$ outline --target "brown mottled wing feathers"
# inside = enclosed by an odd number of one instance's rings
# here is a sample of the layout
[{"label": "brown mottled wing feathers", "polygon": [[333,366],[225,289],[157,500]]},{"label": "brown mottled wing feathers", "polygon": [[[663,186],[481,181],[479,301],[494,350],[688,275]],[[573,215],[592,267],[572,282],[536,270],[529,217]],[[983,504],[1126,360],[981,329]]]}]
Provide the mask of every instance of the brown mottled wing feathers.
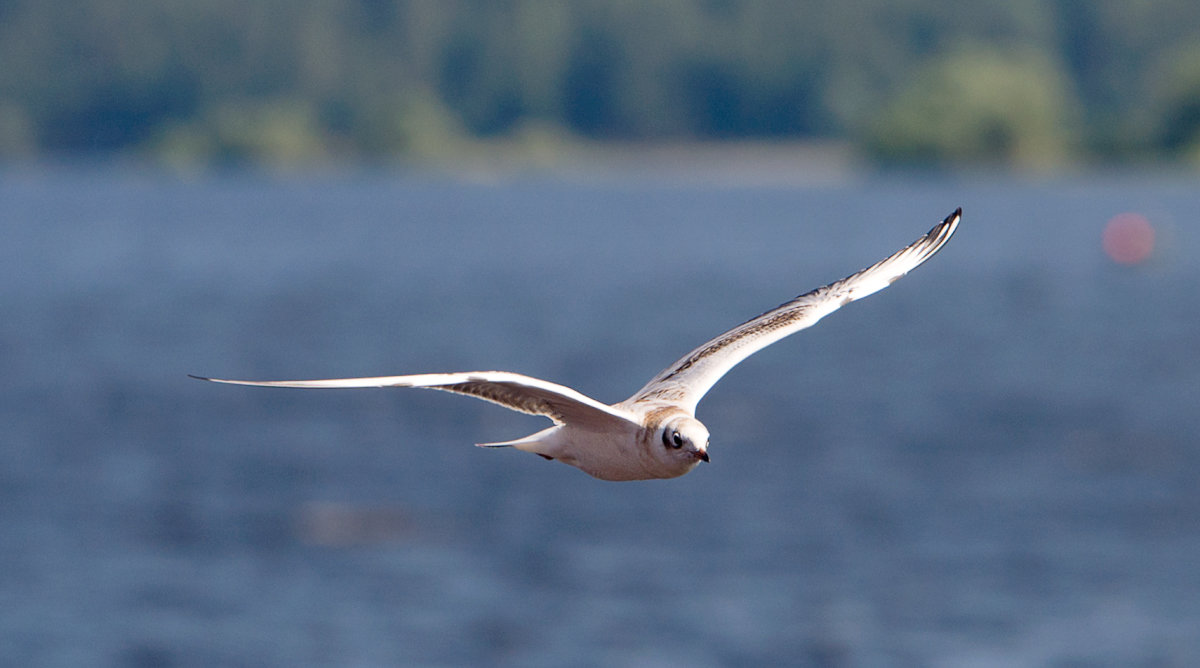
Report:
[{"label": "brown mottled wing feathers", "polygon": [[735,365],[753,353],[791,334],[815,324],[818,320],[846,304],[883,289],[925,261],[939,250],[954,232],[961,217],[961,209],[958,209],[914,243],[883,260],[844,279],[801,295],[730,330],[698,347],[662,371],[626,403],[665,401],[678,404],[693,413],[698,402],[717,381]]},{"label": "brown mottled wing feathers", "polygon": [[578,426],[610,424],[612,420],[627,421],[631,418],[628,413],[601,403],[565,386],[511,372],[485,371],[475,372],[313,380],[279,381],[248,381],[205,378],[199,379],[231,384],[276,387],[311,388],[417,387],[444,391],[476,397],[521,412],[548,417],[559,423],[569,422]]}]

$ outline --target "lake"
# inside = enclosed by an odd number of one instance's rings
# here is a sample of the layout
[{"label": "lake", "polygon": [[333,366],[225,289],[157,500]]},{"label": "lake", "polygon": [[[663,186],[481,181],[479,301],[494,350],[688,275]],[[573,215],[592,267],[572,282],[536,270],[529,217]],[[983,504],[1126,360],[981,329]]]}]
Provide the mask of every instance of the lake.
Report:
[{"label": "lake", "polygon": [[[820,182],[754,182],[674,171],[460,176],[395,170],[277,176],[237,173],[184,177],[122,169],[45,167],[1,171],[0,412],[0,635],[5,665],[40,666],[1049,666],[1191,666],[1200,661],[1200,298],[1200,187],[1184,175],[1095,174],[1050,177],[873,175]],[[937,257],[891,287],[746,360],[711,391],[697,411],[712,433],[712,462],[677,480],[609,484],[522,452],[473,448],[473,443],[522,437],[548,423],[472,399],[416,390],[306,391],[214,386],[185,375],[272,379],[505,369],[564,383],[605,402],[619,401],[696,344],[781,302],[875,262],[916,238],[959,205],[965,214],[957,234]],[[1153,225],[1155,253],[1135,266],[1114,263],[1101,244],[1107,223],[1133,213]]]}]

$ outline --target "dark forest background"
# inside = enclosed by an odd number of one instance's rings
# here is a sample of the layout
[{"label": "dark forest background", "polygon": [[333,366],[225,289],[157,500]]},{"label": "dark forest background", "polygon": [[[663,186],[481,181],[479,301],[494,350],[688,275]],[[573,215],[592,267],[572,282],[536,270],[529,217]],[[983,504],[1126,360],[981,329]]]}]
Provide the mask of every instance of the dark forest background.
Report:
[{"label": "dark forest background", "polygon": [[751,139],[835,142],[874,162],[920,164],[975,162],[1034,168],[1080,162],[1200,162],[1200,4],[1192,0],[1015,0],[1003,3],[944,0],[484,0],[0,0],[0,159],[122,156],[197,164],[247,163],[306,164],[315,162],[441,158],[492,142],[551,146],[599,142],[681,142]]}]

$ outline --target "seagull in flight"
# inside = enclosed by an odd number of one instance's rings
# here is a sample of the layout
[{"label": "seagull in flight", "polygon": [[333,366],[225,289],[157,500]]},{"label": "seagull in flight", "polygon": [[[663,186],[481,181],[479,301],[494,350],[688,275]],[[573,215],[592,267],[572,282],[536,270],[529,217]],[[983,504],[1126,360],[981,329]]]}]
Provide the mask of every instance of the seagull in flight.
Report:
[{"label": "seagull in flight", "polygon": [[773,343],[810,326],[842,306],[882,290],[934,255],[955,232],[961,217],[961,207],[913,243],[885,259],[843,279],[801,295],[735,327],[697,347],[653,377],[644,387],[624,401],[609,406],[568,387],[512,372],[488,371],[313,380],[277,381],[231,380],[191,376],[197,379],[238,385],[303,388],[411,387],[432,389],[473,396],[520,412],[548,417],[555,425],[531,435],[511,441],[477,444],[481,447],[511,447],[574,466],[599,479],[613,481],[675,478],[689,472],[701,462],[709,462],[709,430],[694,415],[698,403],[714,384],[743,359]]}]

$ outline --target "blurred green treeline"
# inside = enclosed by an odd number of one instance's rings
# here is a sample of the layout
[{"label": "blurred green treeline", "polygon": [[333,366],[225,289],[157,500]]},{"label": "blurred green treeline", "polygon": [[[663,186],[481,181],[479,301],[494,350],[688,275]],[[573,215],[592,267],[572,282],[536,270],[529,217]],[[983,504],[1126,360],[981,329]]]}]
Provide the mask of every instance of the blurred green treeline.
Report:
[{"label": "blurred green treeline", "polygon": [[480,140],[526,137],[636,141],[786,138],[845,142],[880,162],[977,162],[1037,167],[1075,161],[1200,160],[1200,3],[1193,0],[1012,0],[1005,2],[926,0],[0,0],[0,158],[128,154],[201,163],[239,161],[298,163],[334,158],[438,157]]}]

